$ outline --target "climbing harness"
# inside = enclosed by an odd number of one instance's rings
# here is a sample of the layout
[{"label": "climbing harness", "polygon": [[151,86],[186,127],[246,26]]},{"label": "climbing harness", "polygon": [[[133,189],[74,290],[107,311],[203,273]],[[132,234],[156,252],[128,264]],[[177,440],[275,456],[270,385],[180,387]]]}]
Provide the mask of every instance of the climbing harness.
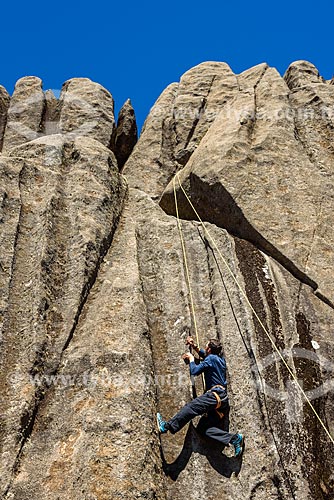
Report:
[{"label": "climbing harness", "polygon": [[[334,439],[321,418],[304,391],[295,375],[285,360],[283,356],[277,347],[269,332],[263,323],[250,302],[246,294],[223,255],[219,249],[214,239],[205,225],[183,187],[177,172],[173,179],[174,194],[176,209],[176,213],[180,235],[182,232],[182,228],[180,223],[177,200],[175,181],[175,177],[177,178],[180,188],[196,216],[209,240],[212,242],[213,246],[217,252],[241,293],[246,302],[270,341],[274,349],[280,358],[296,385],[298,389],[306,401],[326,433],[333,445],[334,445]],[[186,272],[189,290],[191,290],[188,267],[185,259]],[[195,311],[191,291],[189,291],[193,317],[195,317]],[[183,251],[185,256],[183,237],[181,237]],[[197,325],[195,328],[197,341],[198,344],[198,341]],[[195,319],[194,321],[194,327],[196,324]]]},{"label": "climbing harness", "polygon": [[221,398],[218,392],[214,391],[215,388],[220,388],[226,391],[226,389],[224,386],[220,385],[216,385],[212,387],[208,392],[211,392],[215,397],[217,401],[217,406],[216,404],[215,410],[220,419],[224,418],[224,414],[222,410],[220,410],[222,404],[228,400],[228,397],[226,393],[225,397]]}]

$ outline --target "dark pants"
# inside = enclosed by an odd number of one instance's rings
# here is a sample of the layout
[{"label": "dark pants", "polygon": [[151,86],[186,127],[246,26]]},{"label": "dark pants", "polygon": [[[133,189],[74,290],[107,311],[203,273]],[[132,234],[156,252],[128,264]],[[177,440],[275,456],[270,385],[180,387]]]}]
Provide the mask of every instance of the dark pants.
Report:
[{"label": "dark pants", "polygon": [[224,417],[222,419],[215,410],[217,404],[217,400],[214,394],[209,391],[196,398],[186,405],[174,416],[167,422],[167,428],[173,435],[177,432],[196,416],[203,415],[197,427],[198,432],[204,436],[206,436],[216,440],[227,446],[236,435],[237,434],[228,432],[229,420],[229,404],[226,392],[220,388],[214,391],[217,392],[223,402],[219,410],[224,413]]}]

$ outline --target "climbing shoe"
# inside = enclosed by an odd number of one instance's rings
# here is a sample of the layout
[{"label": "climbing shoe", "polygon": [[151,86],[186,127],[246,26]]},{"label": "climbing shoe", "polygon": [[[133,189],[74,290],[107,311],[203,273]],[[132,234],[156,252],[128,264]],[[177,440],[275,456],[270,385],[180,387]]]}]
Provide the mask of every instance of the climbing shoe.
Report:
[{"label": "climbing shoe", "polygon": [[235,438],[231,441],[231,443],[234,447],[235,452],[235,456],[237,457],[241,455],[243,451],[244,443],[244,439],[242,434],[238,433]]},{"label": "climbing shoe", "polygon": [[157,423],[158,429],[160,433],[166,433],[168,431],[166,422],[162,419],[162,417],[160,413],[157,413]]}]

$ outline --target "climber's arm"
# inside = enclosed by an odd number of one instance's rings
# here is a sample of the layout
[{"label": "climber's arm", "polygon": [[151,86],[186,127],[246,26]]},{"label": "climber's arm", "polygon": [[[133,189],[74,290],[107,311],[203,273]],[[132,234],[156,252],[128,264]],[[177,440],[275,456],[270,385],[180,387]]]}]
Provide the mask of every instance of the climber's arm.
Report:
[{"label": "climber's arm", "polygon": [[193,355],[190,353],[186,353],[185,355],[184,353],[182,357],[184,360],[188,360],[190,369],[190,374],[194,376],[196,376],[202,373],[209,367],[210,363],[206,360],[205,360],[198,364],[195,363],[195,359]]},{"label": "climber's arm", "polygon": [[198,354],[200,358],[204,359],[205,355],[205,351],[195,344],[195,343],[192,337],[190,336],[188,336],[186,340],[186,345],[188,345]]}]

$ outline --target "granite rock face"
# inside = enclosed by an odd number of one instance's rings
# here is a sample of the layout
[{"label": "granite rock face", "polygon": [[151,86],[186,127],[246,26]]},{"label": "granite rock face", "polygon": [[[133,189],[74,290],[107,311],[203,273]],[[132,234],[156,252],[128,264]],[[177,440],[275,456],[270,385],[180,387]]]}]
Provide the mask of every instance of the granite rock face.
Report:
[{"label": "granite rock face", "polygon": [[71,137],[87,136],[96,139],[106,146],[110,145],[115,130],[114,109],[114,102],[111,94],[104,88],[100,85],[86,78],[74,78],[64,83],[59,100],[60,110],[60,116],[59,127],[61,132],[66,134]]},{"label": "granite rock face", "polygon": [[[334,168],[333,141],[334,137],[333,121],[334,89],[321,79],[312,65],[304,63],[294,63],[284,76],[288,86],[275,69],[262,66],[239,75],[240,90],[236,90],[233,103],[221,111],[193,155],[179,175],[180,181],[185,183],[190,194],[195,193],[199,213],[204,219],[226,228],[234,234],[250,241],[280,262],[300,279],[325,296],[330,302],[334,302],[334,291],[328,270],[333,268],[334,260],[332,233],[330,229],[333,208]],[[173,187],[171,182],[162,196],[161,206],[172,214],[174,203]],[[188,203],[182,217],[194,217]]]},{"label": "granite rock face", "polygon": [[129,155],[137,139],[137,131],[135,115],[130,102],[126,103],[120,113],[120,124],[118,132],[118,138],[119,144],[115,146],[116,126],[114,115],[114,103],[112,95],[103,87],[87,78],[73,78],[65,82],[62,87],[59,99],[56,98],[52,90],[43,91],[42,82],[39,78],[31,76],[22,78],[16,83],[14,92],[11,99],[4,87],[0,87],[0,146],[3,142],[3,154],[14,147],[47,135],[59,134],[66,135],[67,139],[72,140],[78,137],[87,137],[97,140],[113,151],[115,155],[126,162],[126,155]]},{"label": "granite rock face", "polygon": [[42,82],[40,78],[34,77],[24,77],[17,81],[14,92],[11,98],[6,121],[6,127],[4,131],[3,144],[3,151],[9,150],[13,147],[23,143],[36,139],[42,131],[43,112],[45,103],[45,97],[42,88]]},{"label": "granite rock face", "polygon": [[[204,63],[192,69],[163,92],[148,116],[136,146],[134,114],[129,102],[122,108],[116,130],[111,93],[87,79],[72,79],[65,83],[59,100],[50,92],[43,93],[40,79],[29,77],[19,80],[12,98],[0,87],[0,112],[4,145],[0,160],[0,215],[1,425],[0,430],[1,498],[16,500],[97,499],[182,499],[215,498],[325,500],[334,499],[333,444],[320,422],[334,435],[333,373],[334,369],[332,251],[334,149],[333,85],[322,78],[312,64],[300,60],[289,67],[284,78],[264,63],[236,76],[225,63]],[[221,339],[228,368],[231,431],[241,430],[247,438],[243,460],[234,458],[232,451],[198,435],[195,421],[176,435],[157,435],[155,411],[168,418],[192,398],[188,369],[181,359],[186,335],[194,332],[186,270],[176,215],[175,196],[177,200],[201,345],[213,336]],[[314,407],[309,406],[272,344],[278,349]],[[203,390],[200,379],[196,381],[197,394]],[[202,219],[200,223],[184,192]]]},{"label": "granite rock face", "polygon": [[117,123],[117,128],[115,138],[115,143],[113,147],[118,163],[119,169],[121,170],[128,159],[137,141],[138,137],[137,127],[134,109],[129,98],[123,105],[119,113]]},{"label": "granite rock face", "polygon": [[10,97],[8,93],[4,87],[0,85],[0,151],[2,150],[3,142],[3,136],[6,124],[7,118],[7,114],[10,101]]}]

